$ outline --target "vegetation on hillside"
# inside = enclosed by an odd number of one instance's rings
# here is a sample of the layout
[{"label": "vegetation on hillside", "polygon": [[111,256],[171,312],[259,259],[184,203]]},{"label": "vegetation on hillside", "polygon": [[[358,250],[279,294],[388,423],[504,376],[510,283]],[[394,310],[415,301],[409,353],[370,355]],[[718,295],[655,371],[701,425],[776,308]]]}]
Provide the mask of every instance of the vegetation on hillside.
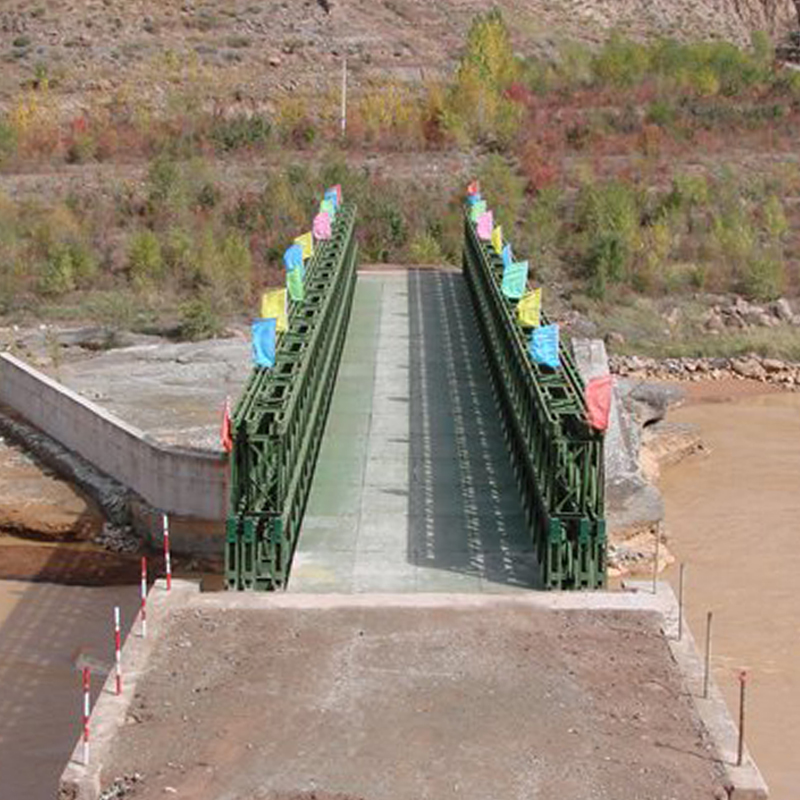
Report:
[{"label": "vegetation on hillside", "polygon": [[[423,86],[376,84],[351,102],[346,139],[338,135],[337,98],[283,97],[272,114],[229,115],[204,111],[201,82],[183,72],[169,102],[170,114],[157,117],[123,97],[66,122],[53,115],[45,73],[0,121],[0,168],[8,173],[32,165],[146,159],[148,164],[145,186],[133,187],[121,181],[106,193],[80,193],[59,201],[19,202],[0,197],[0,313],[90,314],[118,325],[147,327],[160,313],[178,314],[184,336],[198,336],[219,331],[227,315],[249,309],[262,286],[281,281],[280,256],[288,240],[307,228],[320,188],[337,182],[360,207],[359,231],[365,260],[458,263],[461,237],[460,190],[449,177],[417,183],[382,177],[347,166],[352,151],[466,150],[473,154],[485,193],[518,251],[530,257],[535,279],[567,289],[577,303],[628,303],[630,297],[734,291],[761,301],[799,289],[796,223],[800,173],[796,164],[753,176],[721,162],[720,153],[732,148],[763,152],[796,150],[800,105],[800,73],[776,67],[769,39],[757,35],[747,50],[724,43],[634,42],[614,34],[597,51],[566,42],[553,62],[515,55],[502,15],[493,10],[474,19],[459,66],[448,83]],[[297,163],[266,174],[260,192],[233,188],[222,177],[217,161],[289,152]],[[324,168],[305,166],[299,149],[324,149]]]}]

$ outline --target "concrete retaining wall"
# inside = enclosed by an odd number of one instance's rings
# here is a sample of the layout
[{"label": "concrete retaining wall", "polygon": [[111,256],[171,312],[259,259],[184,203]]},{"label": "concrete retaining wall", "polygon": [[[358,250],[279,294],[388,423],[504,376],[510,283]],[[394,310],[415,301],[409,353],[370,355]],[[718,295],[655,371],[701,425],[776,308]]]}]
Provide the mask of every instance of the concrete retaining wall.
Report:
[{"label": "concrete retaining wall", "polygon": [[130,425],[11,355],[0,353],[0,402],[11,408],[35,426],[138,494],[152,507],[173,515],[207,521],[222,521],[226,513],[226,459],[224,455],[167,446],[155,441],[142,431]]}]

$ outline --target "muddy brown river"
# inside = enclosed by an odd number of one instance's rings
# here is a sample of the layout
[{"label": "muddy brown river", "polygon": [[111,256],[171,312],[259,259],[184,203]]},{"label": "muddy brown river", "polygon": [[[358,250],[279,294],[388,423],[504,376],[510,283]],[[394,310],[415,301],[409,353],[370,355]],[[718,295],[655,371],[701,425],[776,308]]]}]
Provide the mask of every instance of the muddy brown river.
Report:
[{"label": "muddy brown river", "polygon": [[[5,800],[54,800],[59,775],[80,732],[81,684],[76,665],[88,658],[93,665],[113,662],[113,605],[120,605],[124,621],[130,622],[138,607],[138,590],[136,586],[89,588],[0,580],[0,799]],[[105,676],[96,676],[93,686],[95,697]]]},{"label": "muddy brown river", "polygon": [[[664,471],[661,484],[664,492],[671,549],[677,560],[687,563],[686,599],[688,620],[697,641],[703,642],[706,613],[713,610],[713,671],[732,711],[738,709],[737,671],[743,667],[749,670],[746,731],[748,744],[768,783],[774,800],[800,799],[800,520],[800,395],[783,393],[741,398],[734,402],[690,404],[670,414],[670,420],[698,425],[711,452],[706,456],[694,456]],[[677,585],[675,568],[669,578]]]}]

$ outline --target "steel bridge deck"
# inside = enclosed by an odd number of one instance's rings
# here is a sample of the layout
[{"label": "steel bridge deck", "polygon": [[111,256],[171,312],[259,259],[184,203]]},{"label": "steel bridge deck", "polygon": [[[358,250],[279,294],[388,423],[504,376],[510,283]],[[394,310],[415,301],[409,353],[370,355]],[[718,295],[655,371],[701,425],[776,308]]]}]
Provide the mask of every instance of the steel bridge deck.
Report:
[{"label": "steel bridge deck", "polygon": [[536,558],[527,530],[465,281],[459,272],[413,269],[406,271],[362,272],[358,278],[351,319],[326,429],[289,580],[288,591],[317,592],[478,592],[538,588]]}]

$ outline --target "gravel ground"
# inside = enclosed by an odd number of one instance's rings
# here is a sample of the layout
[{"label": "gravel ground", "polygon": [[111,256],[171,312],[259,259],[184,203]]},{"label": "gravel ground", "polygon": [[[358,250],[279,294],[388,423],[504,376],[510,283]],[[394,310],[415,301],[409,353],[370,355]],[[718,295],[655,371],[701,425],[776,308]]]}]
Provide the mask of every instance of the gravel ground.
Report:
[{"label": "gravel ground", "polygon": [[698,727],[654,614],[625,612],[548,611],[497,604],[488,608],[440,608],[184,609],[173,614],[153,656],[104,771],[105,786],[125,775],[142,775],[125,796],[144,800],[172,795],[200,800],[340,799],[396,800],[428,798],[580,798],[584,800],[661,800],[723,797],[713,757]]}]

